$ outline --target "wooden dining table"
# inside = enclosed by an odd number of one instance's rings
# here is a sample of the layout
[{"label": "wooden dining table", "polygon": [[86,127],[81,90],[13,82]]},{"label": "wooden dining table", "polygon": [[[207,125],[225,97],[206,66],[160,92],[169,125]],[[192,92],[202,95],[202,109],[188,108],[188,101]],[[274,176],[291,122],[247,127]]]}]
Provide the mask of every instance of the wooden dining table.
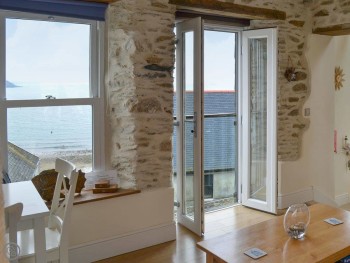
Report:
[{"label": "wooden dining table", "polygon": [[[290,238],[285,231],[283,225],[284,215],[244,228],[236,230],[222,236],[207,240],[197,243],[197,247],[206,252],[206,263],[243,262],[267,262],[271,263],[294,262],[303,263],[322,262],[333,263],[349,255],[350,255],[350,212],[339,208],[333,207],[323,204],[316,204],[309,207],[311,216],[310,223],[307,229],[306,236],[302,239],[298,240]],[[255,260],[243,253],[252,248],[259,248],[268,254]],[[328,224],[323,220],[333,217],[343,221],[343,223],[335,226]]]},{"label": "wooden dining table", "polygon": [[23,203],[23,210],[21,218],[19,224],[19,228],[34,228],[34,243],[35,249],[36,263],[46,263],[46,250],[45,227],[45,217],[49,215],[49,210],[45,204],[44,200],[40,196],[35,187],[31,181],[23,181],[25,182],[20,182],[5,184],[2,185],[3,194],[4,198],[4,207],[12,205],[19,202]]}]

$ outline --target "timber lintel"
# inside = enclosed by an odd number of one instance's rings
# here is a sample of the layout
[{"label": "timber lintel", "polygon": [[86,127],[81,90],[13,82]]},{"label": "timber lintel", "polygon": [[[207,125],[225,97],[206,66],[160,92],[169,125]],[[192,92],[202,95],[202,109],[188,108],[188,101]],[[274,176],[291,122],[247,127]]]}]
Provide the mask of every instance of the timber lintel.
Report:
[{"label": "timber lintel", "polygon": [[191,10],[199,12],[203,12],[233,16],[239,18],[251,19],[260,20],[286,20],[286,13],[282,11],[264,8],[241,5],[227,2],[223,2],[216,0],[169,0],[170,4],[176,5],[178,10]]},{"label": "timber lintel", "polygon": [[340,24],[327,27],[313,29],[313,34],[318,34],[323,35],[334,36],[349,35],[350,33],[350,23],[345,23],[347,24]]}]

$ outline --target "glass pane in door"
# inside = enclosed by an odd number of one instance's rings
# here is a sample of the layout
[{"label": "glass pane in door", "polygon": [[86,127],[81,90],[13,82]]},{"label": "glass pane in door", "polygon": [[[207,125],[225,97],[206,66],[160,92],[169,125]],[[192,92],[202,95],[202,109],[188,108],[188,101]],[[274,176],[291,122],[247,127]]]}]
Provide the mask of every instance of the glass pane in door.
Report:
[{"label": "glass pane in door", "polygon": [[249,39],[249,55],[250,85],[250,189],[250,198],[259,200],[266,201],[266,178],[267,156],[267,38],[257,38],[255,39]]},{"label": "glass pane in door", "polygon": [[[221,209],[226,207],[233,206],[237,201],[237,188],[238,176],[236,166],[237,149],[236,136],[237,133],[236,118],[236,48],[237,34],[232,32],[225,32],[205,30],[204,35],[204,129],[203,137],[204,149],[204,196],[205,212]],[[220,46],[220,52],[218,52],[218,46]]]},{"label": "glass pane in door", "polygon": [[194,148],[195,125],[194,110],[194,89],[193,74],[194,76],[193,37],[194,37],[193,32],[186,32],[183,37],[184,41],[184,55],[183,59],[184,63],[184,99],[184,104],[183,102],[185,116],[184,117],[184,150],[183,154],[184,158],[184,167],[185,171],[183,173],[184,176],[183,181],[183,195],[184,204],[182,213],[187,216],[193,220],[194,218]]}]

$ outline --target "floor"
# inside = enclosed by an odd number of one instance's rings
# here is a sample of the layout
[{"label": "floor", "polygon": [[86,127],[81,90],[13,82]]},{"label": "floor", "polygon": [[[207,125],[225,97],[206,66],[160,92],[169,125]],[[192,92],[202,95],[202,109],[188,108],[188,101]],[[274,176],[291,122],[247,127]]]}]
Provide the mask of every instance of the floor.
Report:
[{"label": "floor", "polygon": [[342,209],[350,211],[350,203],[349,203],[347,204],[346,204],[342,206],[339,207],[342,208]]},{"label": "floor", "polygon": [[261,212],[238,205],[232,208],[206,214],[205,223],[205,235],[202,239],[185,228],[178,224],[177,227],[177,240],[150,247],[111,258],[99,261],[97,263],[180,263],[205,263],[205,254],[195,246],[198,241],[215,237],[222,235],[236,229],[244,227],[264,221],[274,217],[274,215]]}]

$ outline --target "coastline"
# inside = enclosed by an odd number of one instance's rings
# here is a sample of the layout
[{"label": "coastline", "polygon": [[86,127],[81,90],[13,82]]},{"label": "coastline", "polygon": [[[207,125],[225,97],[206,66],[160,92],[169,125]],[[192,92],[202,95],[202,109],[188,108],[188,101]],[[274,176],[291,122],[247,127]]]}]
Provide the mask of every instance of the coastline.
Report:
[{"label": "coastline", "polygon": [[38,166],[38,170],[37,174],[39,174],[41,171],[50,169],[54,169],[55,165],[55,159],[57,158],[61,158],[70,162],[74,164],[77,170],[81,169],[83,172],[87,172],[91,171],[92,165],[92,151],[82,150],[80,151],[67,151],[53,152],[49,152],[33,153],[40,158],[40,160]]}]

